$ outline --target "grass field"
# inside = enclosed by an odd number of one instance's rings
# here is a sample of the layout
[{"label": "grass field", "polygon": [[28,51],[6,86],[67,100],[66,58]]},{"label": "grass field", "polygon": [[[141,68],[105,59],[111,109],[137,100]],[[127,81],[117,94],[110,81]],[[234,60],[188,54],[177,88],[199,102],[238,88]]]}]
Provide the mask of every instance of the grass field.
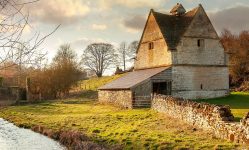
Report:
[{"label": "grass field", "polygon": [[[0,110],[0,117],[15,123],[16,125],[30,128],[33,126],[40,125],[45,127],[54,131],[62,130],[64,131],[75,130],[88,135],[95,142],[106,145],[106,146],[121,145],[126,149],[241,149],[240,145],[238,145],[219,139],[214,138],[211,134],[195,128],[184,123],[148,109],[126,110],[112,106],[99,104],[96,100],[96,89],[101,86],[121,76],[120,75],[112,77],[95,78],[88,80],[82,81],[81,86],[87,87],[88,86],[91,91],[84,92],[80,98],[56,101],[49,101],[37,104],[33,104],[21,106],[13,106],[4,108]],[[233,93],[229,97],[223,98],[219,98],[208,100],[199,100],[201,101],[216,104],[230,105],[235,116],[238,120],[243,117],[246,112],[249,111],[249,93]]]},{"label": "grass field", "polygon": [[88,80],[84,80],[80,81],[78,85],[80,89],[87,90],[94,90],[96,91],[98,87],[99,87],[105,84],[118,78],[124,75],[122,73],[121,75],[109,76],[105,76],[100,78],[96,77],[92,78]]},{"label": "grass field", "polygon": [[218,98],[205,100],[200,100],[200,101],[209,103],[213,104],[224,105],[229,105],[231,108],[233,114],[234,114],[236,121],[238,121],[244,117],[249,110],[249,92],[232,92],[230,96],[222,98]]},{"label": "grass field", "polygon": [[98,143],[110,146],[113,145],[122,145],[126,149],[182,149],[186,148],[195,149],[232,149],[239,148],[239,145],[234,144],[220,139],[213,138],[211,134],[195,128],[179,121],[165,116],[148,109],[126,110],[111,106],[98,104],[90,99],[84,98],[82,99],[74,100],[52,101],[36,104],[21,106],[12,106],[0,110],[0,117],[4,118],[14,123],[19,126],[23,126],[29,128],[36,125],[40,125],[45,127],[54,131],[61,130],[67,131],[68,130],[76,130],[85,133],[94,141]]}]

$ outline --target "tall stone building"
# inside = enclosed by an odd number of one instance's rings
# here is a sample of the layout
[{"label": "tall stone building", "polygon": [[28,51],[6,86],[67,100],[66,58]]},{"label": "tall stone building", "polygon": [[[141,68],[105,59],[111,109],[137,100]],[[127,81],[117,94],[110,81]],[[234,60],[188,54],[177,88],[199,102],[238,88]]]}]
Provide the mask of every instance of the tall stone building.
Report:
[{"label": "tall stone building", "polygon": [[187,99],[204,99],[227,96],[229,92],[228,53],[227,55],[213,26],[202,5],[187,12],[181,4],[177,4],[168,14],[157,12],[152,9],[149,14],[140,42],[137,52],[135,63],[134,71],[104,86],[99,88],[99,99],[100,101],[117,103],[125,107],[131,108],[135,106],[141,106],[149,104],[153,94],[159,94],[170,95],[174,97],[179,97]]}]

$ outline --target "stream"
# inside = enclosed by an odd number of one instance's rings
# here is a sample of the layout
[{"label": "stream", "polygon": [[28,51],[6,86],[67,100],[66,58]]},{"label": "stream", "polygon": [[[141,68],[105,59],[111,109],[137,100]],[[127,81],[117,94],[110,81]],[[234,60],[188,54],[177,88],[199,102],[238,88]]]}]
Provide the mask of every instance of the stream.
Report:
[{"label": "stream", "polygon": [[5,119],[0,118],[0,150],[67,150],[57,142],[52,139],[49,138],[40,134],[27,129],[20,128],[9,122],[4,120]]}]

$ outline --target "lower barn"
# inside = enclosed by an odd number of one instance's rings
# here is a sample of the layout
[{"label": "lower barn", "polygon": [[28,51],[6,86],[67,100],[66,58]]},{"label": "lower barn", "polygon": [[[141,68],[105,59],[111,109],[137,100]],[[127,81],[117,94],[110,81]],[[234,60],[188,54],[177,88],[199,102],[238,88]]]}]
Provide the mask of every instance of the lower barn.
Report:
[{"label": "lower barn", "polygon": [[[225,96],[229,94],[229,89],[228,78],[224,78],[224,73],[227,73],[227,68],[204,68],[190,68],[188,67],[186,68],[174,66],[164,67],[149,69],[142,70],[138,70],[128,73],[122,77],[118,79],[99,88],[98,95],[99,101],[102,102],[113,103],[121,106],[127,108],[146,107],[150,107],[152,98],[156,94],[166,95],[176,97],[187,99],[204,99],[217,97],[221,97]],[[208,80],[204,77],[208,76]]]}]

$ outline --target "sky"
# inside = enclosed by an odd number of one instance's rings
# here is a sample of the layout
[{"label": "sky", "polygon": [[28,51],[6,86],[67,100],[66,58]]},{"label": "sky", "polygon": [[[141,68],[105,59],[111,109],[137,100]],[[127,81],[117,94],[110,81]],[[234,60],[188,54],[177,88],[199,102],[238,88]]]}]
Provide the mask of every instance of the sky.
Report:
[{"label": "sky", "polygon": [[76,51],[79,57],[88,44],[95,42],[106,42],[111,43],[116,46],[123,41],[129,42],[140,39],[146,19],[151,8],[152,8],[156,11],[168,13],[173,6],[177,3],[181,3],[187,11],[192,9],[198,6],[198,4],[202,4],[219,35],[224,28],[228,29],[235,33],[237,33],[243,30],[249,30],[249,0],[41,0],[35,3],[29,4],[23,8],[30,13],[30,27],[25,30],[25,37],[29,37],[35,32],[39,32],[43,35],[50,33],[56,26],[61,25],[59,29],[44,42],[42,46],[43,51],[47,51],[50,60],[55,54],[60,45],[66,43],[70,44]]}]

